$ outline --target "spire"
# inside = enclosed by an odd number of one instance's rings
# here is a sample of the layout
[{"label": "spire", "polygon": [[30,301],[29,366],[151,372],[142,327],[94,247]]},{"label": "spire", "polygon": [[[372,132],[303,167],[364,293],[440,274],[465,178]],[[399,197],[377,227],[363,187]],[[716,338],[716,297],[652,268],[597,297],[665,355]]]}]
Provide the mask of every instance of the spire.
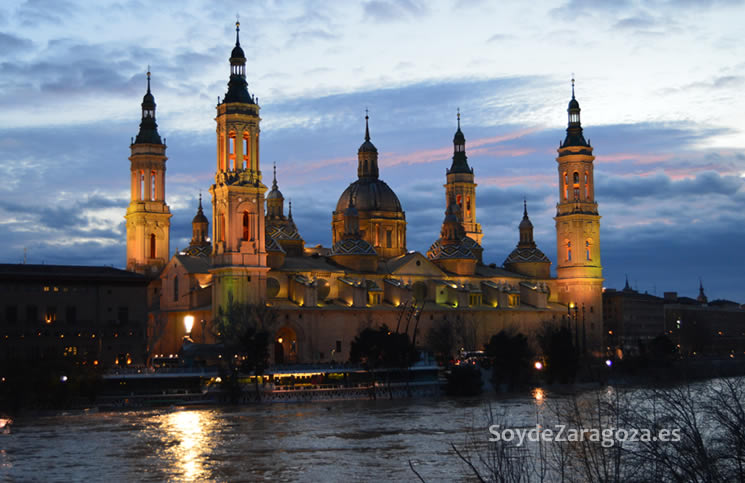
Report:
[{"label": "spire", "polygon": [[465,231],[461,222],[460,210],[454,196],[449,196],[448,205],[445,212],[445,216],[441,230],[441,240],[445,243],[457,243],[465,237]]},{"label": "spire", "polygon": [[567,135],[561,147],[576,146],[582,146],[589,147],[589,143],[584,138],[580,120],[580,112],[581,110],[578,102],[575,97],[575,80],[573,75],[571,80],[572,90],[572,97],[569,103],[567,111],[568,113],[568,122]]},{"label": "spire", "polygon": [[147,90],[141,105],[142,110],[142,114],[139,133],[135,139],[133,144],[163,144],[157,130],[157,124],[155,118],[156,103],[150,87],[151,73],[148,65],[148,70],[146,75],[147,79]]},{"label": "spire", "polygon": [[533,237],[533,227],[532,223],[529,218],[527,210],[527,202],[524,197],[524,209],[522,221],[520,222],[519,227],[520,240],[517,247],[535,247],[535,243]]},{"label": "spire", "polygon": [[702,304],[706,304],[708,303],[708,299],[706,295],[705,294],[704,289],[701,278],[699,278],[700,285],[699,286],[699,294],[697,298],[697,301]]},{"label": "spire", "polygon": [[292,202],[290,198],[289,203],[289,209],[288,218],[291,222],[292,220]]},{"label": "spire", "polygon": [[453,173],[473,173],[473,170],[469,167],[465,150],[465,145],[466,141],[460,125],[460,111],[458,107],[457,112],[457,130],[453,138],[454,150],[451,167],[447,172],[448,174]]},{"label": "spire", "polygon": [[273,165],[273,179],[272,190],[278,190],[277,180],[276,171],[276,162],[274,162]]},{"label": "spire", "polygon": [[575,99],[575,82],[574,75],[573,73],[571,81],[572,89],[572,99]]},{"label": "spire", "polygon": [[239,16],[237,13],[236,18],[236,46],[240,47],[239,35],[240,27]]},{"label": "spire", "polygon": [[365,141],[370,141],[369,126],[369,119],[368,110],[366,107],[366,114],[365,118],[366,128],[365,137]]},{"label": "spire", "polygon": [[248,93],[245,71],[246,57],[239,40],[240,22],[236,20],[236,43],[231,53],[230,61],[231,69],[231,73],[227,92],[223,99],[223,103],[228,103],[237,102],[251,104],[255,104],[255,99]]},{"label": "spire", "polygon": [[623,291],[626,292],[632,291],[632,289],[630,286],[628,278],[628,274],[625,274],[625,285]]},{"label": "spire", "polygon": [[378,167],[378,150],[370,140],[369,123],[369,117],[368,110],[365,108],[365,136],[363,144],[360,147],[358,151],[358,178],[378,179],[379,174]]}]

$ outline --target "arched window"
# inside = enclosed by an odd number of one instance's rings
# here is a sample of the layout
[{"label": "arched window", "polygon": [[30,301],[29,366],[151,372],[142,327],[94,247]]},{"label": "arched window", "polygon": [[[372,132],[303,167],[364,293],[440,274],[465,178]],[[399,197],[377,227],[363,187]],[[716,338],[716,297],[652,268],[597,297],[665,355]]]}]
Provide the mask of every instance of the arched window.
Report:
[{"label": "arched window", "polygon": [[231,131],[229,139],[229,148],[228,165],[228,169],[231,171],[235,170],[235,158],[236,154],[235,133]]},{"label": "arched window", "polygon": [[466,214],[470,216],[471,204],[470,196],[467,196],[466,199]]},{"label": "arched window", "polygon": [[588,240],[586,240],[585,249],[586,247],[586,260],[592,260],[591,255],[591,242],[588,238]]},{"label": "arched window", "polygon": [[564,181],[563,186],[563,197],[565,201],[567,200],[568,196],[568,175],[565,171],[564,173],[563,180]]},{"label": "arched window", "polygon": [[578,184],[579,182],[579,174],[578,172],[574,172],[573,176],[573,180],[574,184]]},{"label": "arched window", "polygon": [[242,166],[244,170],[248,169],[250,156],[249,149],[249,138],[250,140],[249,134],[245,131],[243,139],[243,161]]},{"label": "arched window", "polygon": [[155,171],[151,171],[150,178],[150,200],[152,201],[156,200],[156,173]]},{"label": "arched window", "polygon": [[249,215],[248,211],[244,211],[243,213],[242,222],[242,239],[245,241],[249,240],[250,225],[249,220]]},{"label": "arched window", "polygon": [[156,258],[156,238],[155,234],[151,234],[149,238],[149,247],[150,257],[148,258]]},{"label": "arched window", "polygon": [[217,235],[218,239],[217,241],[220,242],[224,242],[225,240],[225,225],[224,214],[220,213],[218,217],[218,231]]},{"label": "arched window", "polygon": [[178,302],[179,296],[179,280],[177,274],[175,277],[174,275],[173,288],[173,300],[174,302]]},{"label": "arched window", "polygon": [[139,197],[137,197],[141,200],[144,200],[145,184],[145,180],[144,171],[140,171],[139,188]]},{"label": "arched window", "polygon": [[572,257],[571,242],[568,241],[566,247],[567,245],[567,255],[566,260],[570,262],[571,260],[572,262]]},{"label": "arched window", "polygon": [[586,200],[590,200],[590,193],[589,176],[588,172],[585,172],[584,180],[585,190],[585,198]]},{"label": "arched window", "polygon": [[218,171],[225,171],[225,136],[221,133],[219,137],[218,152],[219,150],[218,159]]}]

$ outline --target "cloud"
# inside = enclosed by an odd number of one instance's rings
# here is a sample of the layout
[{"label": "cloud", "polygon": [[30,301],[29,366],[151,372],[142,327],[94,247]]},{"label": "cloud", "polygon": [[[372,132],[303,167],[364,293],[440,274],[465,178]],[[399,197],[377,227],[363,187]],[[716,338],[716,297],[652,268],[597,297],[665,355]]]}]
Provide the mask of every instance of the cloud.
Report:
[{"label": "cloud", "polygon": [[0,31],[0,50],[4,52],[7,55],[14,55],[24,51],[30,50],[33,46],[33,42],[31,40],[6,33]]},{"label": "cloud", "polygon": [[331,41],[339,38],[338,34],[333,34],[323,29],[318,28],[316,29],[311,29],[293,32],[287,43],[288,47],[296,44],[302,44],[315,41]]},{"label": "cloud", "polygon": [[416,0],[399,0],[395,1],[385,0],[373,0],[366,2],[363,6],[363,13],[365,18],[378,22],[384,22],[401,21],[411,17],[421,17],[429,14],[429,9],[422,3]]},{"label": "cloud", "polygon": [[74,16],[78,8],[72,2],[65,0],[26,0],[15,12],[16,17],[24,27],[37,27],[46,23],[53,24],[60,24]]},{"label": "cloud", "polygon": [[717,195],[727,197],[733,196],[741,190],[745,190],[745,179],[738,176],[729,176],[710,171],[706,171],[692,177],[676,180],[661,172],[648,176],[597,176],[596,190],[601,199],[630,202],[640,199],[655,199],[668,201],[678,199],[700,199],[708,200]]}]

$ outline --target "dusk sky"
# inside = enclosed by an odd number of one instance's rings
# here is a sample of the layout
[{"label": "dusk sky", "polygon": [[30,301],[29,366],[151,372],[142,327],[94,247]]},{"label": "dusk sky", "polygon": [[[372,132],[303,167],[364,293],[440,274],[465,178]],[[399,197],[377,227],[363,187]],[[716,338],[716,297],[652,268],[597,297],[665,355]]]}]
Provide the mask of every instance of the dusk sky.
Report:
[{"label": "dusk sky", "polygon": [[249,88],[261,104],[261,160],[265,183],[271,185],[271,163],[277,162],[280,191],[293,202],[293,214],[306,245],[331,245],[331,213],[341,192],[356,178],[356,151],[363,140],[365,107],[369,109],[371,137],[380,154],[380,175],[398,195],[406,213],[408,249],[424,252],[437,239],[445,210],[444,173],[450,162],[457,107],[461,110],[467,153],[477,179],[477,219],[484,231],[485,262],[500,265],[517,243],[523,196],[527,201],[539,248],[556,261],[555,207],[558,196],[556,150],[565,132],[573,72],[585,135],[595,148],[595,192],[601,216],[601,253],[606,287],[623,288],[625,273],[638,291],[696,296],[700,277],[709,297],[745,301],[745,39],[745,2],[735,0],[511,2],[465,0],[283,1],[146,1],[4,0],[0,12],[0,235],[3,263],[28,263],[126,266],[124,214],[130,198],[129,143],[138,130],[148,64],[151,68],[159,131],[167,140],[167,201],[171,209],[171,252],[187,247],[200,190],[208,203],[215,170],[215,103],[226,91],[236,12],[240,17]]}]

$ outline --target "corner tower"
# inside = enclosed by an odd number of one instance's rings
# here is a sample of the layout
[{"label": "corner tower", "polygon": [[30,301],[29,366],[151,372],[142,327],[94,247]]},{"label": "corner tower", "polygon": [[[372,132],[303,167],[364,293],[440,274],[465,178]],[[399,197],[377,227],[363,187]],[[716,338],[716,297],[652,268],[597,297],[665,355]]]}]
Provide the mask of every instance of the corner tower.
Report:
[{"label": "corner tower", "polygon": [[598,205],[594,197],[593,148],[584,137],[580,119],[580,107],[574,93],[574,79],[572,79],[572,98],[568,106],[568,125],[566,137],[558,149],[559,201],[555,218],[557,238],[557,284],[559,301],[570,306],[570,315],[581,324],[583,323],[588,336],[588,348],[593,350],[600,349],[602,329],[602,268],[600,254]]},{"label": "corner tower", "polygon": [[159,136],[155,115],[156,104],[150,88],[150,72],[147,71],[147,91],[141,104],[142,114],[139,132],[130,145],[131,199],[125,216],[127,236],[127,270],[153,276],[159,272],[169,259],[170,211],[165,199],[166,146]]},{"label": "corner tower", "polygon": [[211,187],[213,218],[213,247],[211,272],[213,276],[212,295],[213,316],[231,300],[243,303],[264,304],[266,296],[266,274],[269,269],[266,262],[264,214],[264,194],[268,188],[262,183],[259,159],[259,107],[257,99],[248,93],[245,69],[246,59],[239,40],[240,23],[236,22],[236,43],[230,58],[230,77],[227,91],[221,103],[218,98],[216,123],[217,147],[217,161],[215,182]]},{"label": "corner tower", "polygon": [[446,191],[446,198],[448,205],[452,198],[460,209],[460,217],[466,235],[472,239],[480,245],[483,237],[480,224],[476,222],[476,195],[473,169],[468,165],[465,147],[465,138],[460,126],[460,111],[457,115],[457,130],[453,138],[454,150],[451,167],[446,172],[447,181],[445,185]]}]

